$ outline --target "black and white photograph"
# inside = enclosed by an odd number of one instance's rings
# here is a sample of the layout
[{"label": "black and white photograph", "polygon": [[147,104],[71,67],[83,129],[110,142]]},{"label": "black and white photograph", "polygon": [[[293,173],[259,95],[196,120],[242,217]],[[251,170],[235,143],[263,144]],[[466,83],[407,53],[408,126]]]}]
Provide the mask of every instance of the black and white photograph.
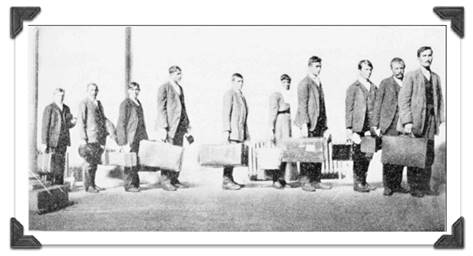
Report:
[{"label": "black and white photograph", "polygon": [[316,3],[308,1],[247,1],[223,3],[213,0],[168,2],[133,4],[125,0],[112,4],[90,1],[65,3],[57,1],[36,3],[26,0],[24,5],[9,5],[9,61],[5,102],[8,113],[2,120],[6,135],[3,150],[9,204],[7,208],[11,249],[80,248],[89,252],[102,246],[115,248],[111,252],[176,248],[194,254],[196,247],[216,247],[216,251],[241,252],[259,251],[263,254],[293,253],[293,249],[350,252],[355,247],[384,251],[397,248],[400,252],[465,248],[464,230],[468,223],[467,194],[471,174],[468,170],[469,126],[465,117],[468,113],[467,70],[469,59],[465,57],[465,8],[462,0],[448,5],[436,0],[431,3],[425,0],[384,3],[368,0],[353,2],[338,0]]},{"label": "black and white photograph", "polygon": [[30,57],[35,69],[36,92],[32,98],[32,142],[30,184],[30,229],[48,231],[396,231],[446,231],[446,148],[445,123],[446,65],[445,26],[115,26],[33,26],[28,28],[33,51]]}]

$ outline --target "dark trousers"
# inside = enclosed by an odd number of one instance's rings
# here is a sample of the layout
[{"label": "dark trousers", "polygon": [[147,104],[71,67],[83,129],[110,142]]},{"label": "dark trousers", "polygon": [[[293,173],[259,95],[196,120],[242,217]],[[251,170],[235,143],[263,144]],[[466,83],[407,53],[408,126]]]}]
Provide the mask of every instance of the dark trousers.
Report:
[{"label": "dark trousers", "polygon": [[275,170],[273,170],[273,182],[277,181],[278,180],[284,180],[286,168],[287,166],[287,162],[281,162],[280,167],[279,169]]},{"label": "dark trousers", "polygon": [[425,168],[409,167],[407,169],[407,179],[409,186],[411,190],[430,190],[430,183],[432,171],[432,163],[433,165],[435,155],[434,140],[428,140],[427,147],[427,151],[426,166]]},{"label": "dark trousers", "polygon": [[[392,189],[396,189],[401,187],[402,179],[402,174],[404,167],[405,166],[388,164],[383,164],[383,186],[386,188]],[[396,116],[394,120],[390,126],[383,134],[384,135],[393,136],[397,136],[400,134],[397,130],[398,115],[396,113]]]},{"label": "dark trousers", "polygon": [[[184,126],[181,119],[178,126],[175,134],[173,138],[167,138],[167,142],[173,144],[171,145],[183,146],[184,138],[184,136],[187,132],[187,127]],[[179,171],[169,170],[162,170],[161,173],[164,176],[170,179],[172,183],[177,181],[180,174],[180,172]]]},{"label": "dark trousers", "polygon": [[52,157],[52,167],[53,169],[51,173],[47,178],[53,183],[51,184],[56,184],[60,185],[64,184],[65,161],[65,153],[66,155],[67,146],[60,146],[56,147],[48,147],[46,152],[49,153],[53,153],[55,157]]},{"label": "dark trousers", "polygon": [[[223,169],[223,178],[227,178],[233,181],[234,180],[233,177],[233,171],[234,167],[232,166],[225,166]],[[230,140],[230,143],[240,143],[242,142],[238,141]]]},{"label": "dark trousers", "polygon": [[96,184],[95,183],[95,179],[97,168],[99,163],[101,163],[101,158],[103,151],[102,149],[101,151],[101,145],[98,143],[89,143],[89,146],[94,149],[92,151],[97,153],[92,157],[86,157],[83,165],[84,187],[86,191],[89,187],[91,187],[95,188]]},{"label": "dark trousers", "polygon": [[[353,171],[354,185],[358,184],[359,183],[363,185],[367,184],[366,183],[366,180],[368,168],[372,157],[372,154],[368,154],[361,151],[361,146],[362,145],[353,143],[352,147],[353,151],[352,155],[353,159]],[[359,137],[364,137],[363,133],[357,133],[361,136]]]},{"label": "dark trousers", "polygon": [[[139,161],[136,166],[132,167],[125,167],[124,170],[124,187],[126,190],[132,187],[139,188],[140,186],[140,181],[138,173],[139,169]],[[131,145],[130,152],[134,152],[138,155],[139,145],[139,141],[135,142]]]},{"label": "dark trousers", "polygon": [[[320,182],[321,180],[321,175],[322,163],[309,163],[301,162],[300,165],[300,177],[302,178],[306,178],[311,182]],[[316,128],[313,132],[309,130],[308,135],[309,138],[314,137],[322,137],[323,135],[323,131],[321,128],[317,127]]]}]

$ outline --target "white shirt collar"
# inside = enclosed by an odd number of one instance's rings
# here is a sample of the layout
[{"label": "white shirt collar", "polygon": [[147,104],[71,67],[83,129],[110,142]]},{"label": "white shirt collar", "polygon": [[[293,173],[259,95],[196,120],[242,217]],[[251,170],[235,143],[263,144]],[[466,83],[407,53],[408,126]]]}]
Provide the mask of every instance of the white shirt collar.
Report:
[{"label": "white shirt collar", "polygon": [[177,93],[179,96],[181,93],[181,88],[179,84],[178,86],[178,83],[172,80],[170,80],[170,82]]},{"label": "white shirt collar", "polygon": [[368,91],[370,91],[371,83],[370,81],[360,76],[359,75],[358,80]]},{"label": "white shirt collar", "polygon": [[63,109],[63,105],[65,104],[59,104],[56,102],[53,103],[62,111]]},{"label": "white shirt collar", "polygon": [[397,77],[393,76],[394,79],[397,84],[402,87],[402,80],[398,79]]},{"label": "white shirt collar", "polygon": [[430,80],[431,76],[431,71],[430,71],[423,67],[421,67],[421,70],[424,76],[429,80]]},{"label": "white shirt collar", "polygon": [[129,97],[130,101],[131,100],[139,106],[140,106],[140,104],[137,98],[133,98]]},{"label": "white shirt collar", "polygon": [[317,86],[320,86],[321,80],[320,82],[320,77],[318,76],[314,76],[313,74],[309,74],[309,77],[315,82]]}]

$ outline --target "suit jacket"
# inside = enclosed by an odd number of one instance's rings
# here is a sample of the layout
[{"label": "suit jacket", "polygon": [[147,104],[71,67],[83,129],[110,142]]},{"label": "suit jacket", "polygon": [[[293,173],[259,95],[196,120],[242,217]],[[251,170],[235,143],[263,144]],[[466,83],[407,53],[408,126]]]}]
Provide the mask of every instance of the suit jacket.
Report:
[{"label": "suit jacket", "polygon": [[[75,126],[71,121],[73,117],[68,106],[64,104],[62,112],[56,103],[51,103],[45,107],[43,112],[42,125],[42,143],[47,145],[49,147],[56,147],[60,145],[65,146],[70,146],[70,134],[69,129]],[[62,130],[63,134],[60,134]]]},{"label": "suit jacket", "polygon": [[97,105],[91,99],[87,98],[80,102],[79,107],[79,117],[78,122],[80,130],[80,137],[85,140],[89,143],[100,143],[101,145],[105,145],[108,134],[106,124],[107,119],[105,116],[103,107],[100,101],[97,100]]},{"label": "suit jacket", "polygon": [[242,94],[230,88],[224,95],[223,106],[223,127],[224,131],[230,131],[230,140],[241,141],[249,140],[249,135],[247,123],[248,107],[245,99]]},{"label": "suit jacket", "polygon": [[310,76],[308,75],[299,83],[298,88],[298,108],[294,122],[296,126],[301,127],[304,125],[309,124],[309,131],[314,131],[317,126],[322,127],[325,131],[327,128],[327,119],[325,115],[321,120],[325,123],[321,124],[318,124],[319,118],[321,114],[321,108],[325,109],[325,104],[323,90],[320,85],[320,94],[316,84]]},{"label": "suit jacket", "polygon": [[[403,86],[400,91],[398,101],[399,107],[400,121],[398,126],[398,130],[402,131],[405,124],[412,123],[413,125],[412,132],[416,135],[422,135],[424,128],[426,113],[426,104],[425,79],[421,69],[417,69],[417,70],[407,73],[403,81]],[[439,76],[435,73],[431,71],[431,80],[433,88],[434,111],[436,123],[436,130],[438,134],[438,126],[444,122],[443,98]]]},{"label": "suit jacket", "polygon": [[378,127],[381,131],[384,134],[394,121],[396,114],[398,111],[398,97],[401,86],[396,82],[394,77],[385,78],[381,83],[376,93],[376,97],[373,114],[373,118],[371,120],[371,126]]},{"label": "suit jacket", "polygon": [[[175,90],[171,82],[167,82],[159,87],[158,92],[158,96],[157,100],[158,104],[157,127],[166,129],[168,132],[168,137],[174,138],[177,129],[181,119],[181,115],[183,115],[183,119],[181,124],[185,129],[189,129],[189,119],[186,110],[184,100],[182,103],[179,94]],[[184,99],[184,93],[181,87],[179,86],[181,89],[182,99]]]},{"label": "suit jacket", "polygon": [[127,98],[120,104],[119,115],[116,131],[117,131],[117,141],[118,145],[122,145],[138,143],[139,141],[149,139],[146,130],[142,106],[140,101],[138,105],[129,98]]},{"label": "suit jacket", "polygon": [[356,82],[349,86],[347,90],[345,103],[346,115],[346,128],[351,129],[355,132],[363,132],[364,125],[366,120],[364,119],[367,115],[370,120],[372,117],[377,88],[374,84],[370,83],[370,88],[369,92],[358,80]]}]

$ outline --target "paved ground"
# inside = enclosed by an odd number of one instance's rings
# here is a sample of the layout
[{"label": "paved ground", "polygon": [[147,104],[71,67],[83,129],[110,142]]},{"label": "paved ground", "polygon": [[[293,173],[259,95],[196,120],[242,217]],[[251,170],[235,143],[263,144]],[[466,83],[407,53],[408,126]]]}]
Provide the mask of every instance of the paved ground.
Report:
[{"label": "paved ground", "polygon": [[[97,182],[110,188],[96,195],[80,191],[70,192],[70,198],[75,204],[62,210],[42,215],[30,213],[30,228],[36,230],[59,230],[122,231],[441,231],[445,229],[445,185],[440,185],[441,195],[434,197],[414,198],[409,195],[397,194],[391,197],[382,196],[382,188],[366,194],[356,193],[352,190],[350,172],[342,181],[326,180],[334,185],[333,190],[308,193],[298,188],[290,188],[280,191],[273,189],[269,181],[249,182],[245,168],[236,169],[236,180],[248,184],[245,188],[239,191],[221,191],[221,169],[202,168],[188,165],[182,175],[182,181],[192,181],[190,188],[172,192],[163,191],[156,182],[157,173],[141,173],[144,191],[140,193],[124,193],[120,180],[105,177],[106,170],[101,170]],[[372,183],[381,187],[381,169],[378,163],[370,167],[369,178]],[[440,168],[434,168],[434,180],[442,183],[444,179],[438,176],[445,172]]]}]

